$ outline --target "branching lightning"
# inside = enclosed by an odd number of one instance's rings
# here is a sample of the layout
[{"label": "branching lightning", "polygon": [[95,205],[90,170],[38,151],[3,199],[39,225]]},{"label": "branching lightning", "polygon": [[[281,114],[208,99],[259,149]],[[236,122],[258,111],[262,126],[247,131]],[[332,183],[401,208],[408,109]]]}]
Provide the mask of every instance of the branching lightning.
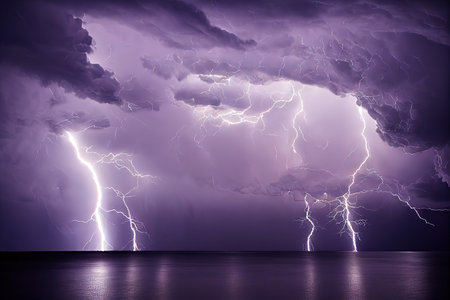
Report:
[{"label": "branching lightning", "polygon": [[[357,175],[361,172],[362,168],[366,164],[370,157],[369,147],[367,137],[365,136],[366,124],[363,114],[363,109],[359,105],[358,111],[362,125],[362,129],[360,133],[364,143],[365,156],[353,173],[351,175],[351,181],[347,188],[346,194],[331,200],[323,200],[314,198],[316,202],[326,202],[327,204],[336,203],[338,204],[331,214],[331,219],[341,223],[338,219],[339,215],[342,219],[343,227],[341,232],[346,232],[345,227],[351,238],[353,251],[357,253],[357,247],[356,240],[358,235],[353,226],[354,223],[364,223],[364,220],[352,220],[350,209],[354,207],[349,200],[352,195],[352,189],[355,184]],[[315,229],[315,225],[311,217],[310,206],[307,200],[307,192],[304,197],[306,218],[311,225],[311,230],[307,237],[307,250],[311,252],[311,239]]]},{"label": "branching lightning", "polygon": [[363,114],[363,110],[361,106],[358,107],[358,112],[360,116],[363,126],[361,133],[361,137],[363,138],[364,144],[365,153],[366,153],[364,158],[361,162],[358,167],[351,176],[351,182],[348,186],[347,192],[343,195],[344,205],[344,212],[345,222],[348,229],[350,233],[352,241],[353,251],[357,253],[356,236],[357,234],[354,229],[352,224],[349,205],[349,198],[351,194],[351,190],[355,183],[356,176],[360,172],[362,167],[366,164],[370,156],[370,153],[367,139],[365,135],[366,123]]},{"label": "branching lightning", "polygon": [[[94,154],[99,158],[93,163],[90,162],[81,155],[81,148],[73,134],[69,131],[65,131],[67,136],[76,153],[76,157],[81,164],[87,167],[91,174],[96,188],[96,204],[95,209],[90,218],[85,221],[73,220],[76,222],[87,223],[95,220],[97,226],[97,230],[100,236],[100,251],[112,250],[113,246],[107,241],[104,222],[102,218],[102,214],[111,213],[119,214],[127,220],[132,236],[131,240],[133,251],[140,250],[137,241],[137,233],[148,234],[143,223],[134,219],[132,215],[126,199],[132,197],[132,193],[139,187],[139,179],[146,178],[156,179],[157,177],[139,172],[135,166],[132,159],[132,155],[127,153],[114,153],[102,154],[90,151],[91,147],[86,147],[85,152],[89,154]],[[96,169],[94,167],[95,164],[112,164],[116,169],[127,171],[132,177],[136,178],[136,184],[129,190],[125,193],[114,187],[103,187],[100,182]],[[123,211],[119,209],[104,209],[102,205],[103,195],[103,189],[107,189],[112,190],[121,201],[125,209]],[[92,240],[95,232],[86,243],[84,249]]]},{"label": "branching lightning", "polygon": [[272,104],[265,110],[258,112],[251,112],[254,107],[251,95],[251,85],[249,82],[241,98],[246,97],[250,103],[245,109],[240,110],[225,106],[221,106],[220,108],[214,108],[210,106],[202,106],[194,107],[193,110],[194,115],[200,123],[201,136],[199,139],[197,133],[193,140],[199,145],[206,136],[207,132],[206,124],[210,124],[217,128],[217,129],[213,135],[224,126],[238,125],[247,124],[255,126],[260,124],[259,132],[264,133],[266,126],[264,119],[266,115],[273,111],[275,109],[282,109],[289,103],[293,102],[297,96],[299,100],[299,109],[295,114],[292,121],[292,126],[295,133],[295,137],[292,143],[292,148],[296,155],[295,144],[300,134],[304,138],[303,132],[295,127],[297,118],[303,111],[303,102],[300,93],[296,88],[292,82],[290,82],[291,93],[289,97],[285,98],[273,99],[271,95]]},{"label": "branching lightning", "polygon": [[[354,191],[361,185],[357,180],[361,175],[366,174],[365,167],[371,156],[368,140],[366,134],[367,126],[362,106],[357,106],[357,110],[362,126],[359,134],[362,140],[364,153],[363,157],[349,177],[350,181],[344,194],[335,198],[329,198],[325,192],[324,197],[316,198],[305,191],[303,197],[305,216],[301,221],[306,221],[311,226],[306,239],[306,251],[313,251],[312,239],[317,228],[318,228],[312,215],[313,204],[322,203],[333,207],[329,215],[332,221],[342,225],[340,233],[348,233],[351,239],[351,247],[354,252],[358,252],[357,241],[359,235],[354,226],[359,225],[366,225],[367,220],[355,218],[356,212],[351,210],[361,209],[370,210],[366,207],[357,205],[358,196],[367,193],[383,193],[388,194],[402,202],[416,214],[418,218],[427,224],[434,226],[419,213],[420,209],[434,210],[429,208],[416,208],[410,202],[410,197],[407,192],[405,197],[400,190],[405,188],[400,184],[386,179],[374,172],[369,174],[376,175],[380,183],[377,187],[360,191]],[[307,141],[302,129],[298,124],[298,119],[302,114],[306,122],[303,100],[299,89],[290,81],[291,92],[289,96],[275,99],[271,97],[272,103],[268,108],[258,111],[253,102],[251,92],[252,86],[249,82],[240,98],[248,98],[248,106],[241,110],[233,108],[223,104],[217,107],[209,106],[193,106],[193,113],[200,124],[200,134],[196,133],[193,141],[200,146],[202,142],[208,135],[208,125],[215,127],[214,135],[225,126],[242,125],[251,125],[262,134],[278,136],[274,134],[266,134],[265,116],[277,109],[281,109],[298,98],[298,105],[289,124],[290,130],[281,122],[281,126],[285,132],[293,132],[293,137],[290,141],[289,145],[293,154],[301,158],[300,154],[296,148],[300,138],[305,142]],[[219,82],[213,75],[205,75],[200,76],[213,76],[215,82],[211,85],[220,87],[225,83],[230,84],[232,78],[220,78]],[[183,128],[180,128],[170,142],[178,139]],[[279,147],[275,146],[275,159],[278,160]],[[347,156],[345,160],[349,158],[359,147],[355,147]],[[328,140],[320,149],[325,150],[328,146]],[[211,87],[204,93],[211,93]],[[220,188],[215,182],[214,187]],[[329,170],[323,170],[328,172],[334,176]],[[289,168],[286,160],[286,168]],[[231,190],[226,188],[222,190]]]},{"label": "branching lightning", "polygon": [[[341,216],[343,220],[343,227],[341,232],[345,232],[345,227],[351,238],[353,251],[357,253],[357,242],[358,234],[355,230],[353,224],[365,225],[367,220],[352,220],[351,211],[352,208],[360,208],[368,210],[365,206],[357,206],[350,202],[350,198],[369,193],[384,193],[389,195],[403,203],[416,214],[419,219],[428,225],[434,226],[434,224],[430,222],[419,213],[419,209],[410,204],[411,198],[405,191],[406,196],[401,194],[405,189],[405,187],[395,180],[384,178],[375,171],[368,173],[379,180],[379,184],[375,188],[361,190],[363,191],[352,192],[352,188],[355,187],[357,176],[361,174],[362,169],[370,158],[370,151],[368,141],[365,134],[367,126],[364,118],[362,106],[358,106],[358,112],[363,126],[360,134],[364,143],[365,156],[351,176],[351,181],[347,188],[346,194],[337,198],[333,202],[337,200],[338,205],[331,214],[332,220],[337,220],[338,216]],[[420,208],[426,210],[436,210],[431,208]],[[441,211],[448,211],[448,209],[438,209]],[[315,200],[319,202],[323,202],[323,200],[317,199]],[[311,239],[308,236],[308,241]]]},{"label": "branching lightning", "polygon": [[102,201],[103,195],[101,186],[99,181],[98,176],[92,164],[85,160],[81,155],[79,146],[75,138],[70,132],[66,131],[68,138],[76,153],[76,156],[79,161],[88,168],[92,176],[93,181],[95,185],[97,197],[96,198],[96,206],[94,211],[90,219],[95,219],[100,237],[101,242],[100,243],[100,250],[105,251],[106,240],[103,226],[103,222],[101,217],[100,212],[102,205]]}]

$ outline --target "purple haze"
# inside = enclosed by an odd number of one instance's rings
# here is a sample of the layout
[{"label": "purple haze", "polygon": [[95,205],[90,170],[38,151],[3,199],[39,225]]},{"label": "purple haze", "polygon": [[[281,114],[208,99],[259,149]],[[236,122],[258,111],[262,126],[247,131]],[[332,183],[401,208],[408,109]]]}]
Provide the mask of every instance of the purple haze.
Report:
[{"label": "purple haze", "polygon": [[[135,226],[139,248],[149,250],[306,250],[312,222],[317,226],[311,239],[314,250],[352,250],[351,229],[345,221],[344,199],[351,184],[349,215],[359,250],[416,250],[449,249],[450,170],[449,103],[449,36],[446,5],[438,2],[368,1],[206,1],[17,1],[1,5],[0,82],[0,155],[2,163],[0,170],[0,250],[68,250],[99,249],[100,238],[96,221],[87,222],[95,209],[96,191],[89,170],[79,162],[65,132],[71,132],[77,139],[84,158],[94,164],[104,193],[101,215],[111,249],[132,249],[130,226]],[[136,223],[130,224],[121,194],[130,191],[125,200]],[[371,154],[352,179],[352,175],[366,158],[365,137]],[[108,153],[128,153],[112,161]]]}]

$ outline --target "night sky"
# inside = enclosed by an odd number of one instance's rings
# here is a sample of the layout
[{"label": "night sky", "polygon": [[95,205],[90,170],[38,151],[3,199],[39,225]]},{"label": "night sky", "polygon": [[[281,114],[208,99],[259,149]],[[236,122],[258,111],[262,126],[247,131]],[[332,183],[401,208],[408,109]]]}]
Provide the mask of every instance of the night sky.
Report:
[{"label": "night sky", "polygon": [[222,251],[265,250],[449,250],[450,184],[449,52],[448,9],[441,1],[252,1],[210,1],[204,0],[134,1],[42,0],[1,3],[0,15],[0,250],[218,250]]}]

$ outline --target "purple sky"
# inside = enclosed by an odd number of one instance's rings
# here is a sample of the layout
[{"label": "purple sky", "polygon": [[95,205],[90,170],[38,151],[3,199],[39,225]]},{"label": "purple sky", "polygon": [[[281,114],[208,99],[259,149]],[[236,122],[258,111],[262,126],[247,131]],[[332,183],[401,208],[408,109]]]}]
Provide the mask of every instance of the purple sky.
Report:
[{"label": "purple sky", "polygon": [[[450,194],[449,97],[449,53],[448,10],[441,2],[367,1],[192,1],[43,1],[19,1],[1,6],[0,75],[0,250],[99,250],[104,236],[105,249],[133,249],[133,231],[138,249],[148,250],[304,250],[352,250],[353,235],[358,250],[448,250]],[[77,141],[81,157],[93,167],[101,188],[101,208],[91,171],[77,157],[68,133]]]}]

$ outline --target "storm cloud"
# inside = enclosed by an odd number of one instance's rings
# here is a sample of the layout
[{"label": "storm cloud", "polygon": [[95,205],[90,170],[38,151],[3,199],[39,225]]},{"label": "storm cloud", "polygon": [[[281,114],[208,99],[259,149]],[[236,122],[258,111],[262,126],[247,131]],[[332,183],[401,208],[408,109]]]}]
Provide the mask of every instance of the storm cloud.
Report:
[{"label": "storm cloud", "polygon": [[[298,243],[291,237],[308,231],[306,224],[290,226],[303,214],[308,200],[315,220],[333,233],[348,233],[343,220],[342,202],[348,193],[355,228],[361,233],[361,248],[368,249],[364,235],[372,211],[405,208],[414,216],[430,217],[436,224],[434,231],[423,229],[422,234],[431,236],[433,249],[448,249],[448,242],[442,239],[448,232],[450,138],[449,133],[449,37],[446,4],[438,1],[268,1],[179,1],[70,1],[43,0],[2,3],[0,27],[0,86],[2,178],[0,182],[5,211],[1,216],[6,224],[14,219],[14,210],[34,205],[43,209],[22,226],[27,227],[35,219],[42,223],[42,228],[57,228],[61,236],[55,246],[78,250],[95,228],[94,224],[83,227],[71,222],[90,215],[94,190],[85,171],[75,162],[65,131],[75,133],[84,155],[95,163],[105,188],[105,210],[121,207],[120,197],[111,186],[126,190],[137,184],[130,197],[130,211],[155,235],[152,241],[142,237],[146,249],[219,249],[224,242],[217,238],[201,239],[199,231],[211,237],[213,228],[231,239],[232,247],[250,249],[249,238],[262,249],[280,249],[254,234],[255,230],[287,231],[277,239],[282,249],[294,249]],[[120,216],[108,217],[114,248],[128,247],[128,227],[121,228]],[[318,243],[322,249],[347,249],[348,245],[328,236]],[[242,231],[234,241],[227,217],[222,211],[235,215]],[[130,156],[137,170],[152,176],[137,179],[130,170]],[[11,249],[33,248],[34,242],[12,244]],[[112,153],[121,153],[120,163],[114,162]],[[416,220],[425,226],[430,224],[421,217]],[[44,211],[50,225],[42,220]]]},{"label": "storm cloud", "polygon": [[88,97],[99,102],[110,103],[120,103],[121,101],[117,96],[119,85],[112,73],[104,69],[99,64],[91,64],[87,58],[87,53],[91,52],[92,38],[87,31],[83,28],[81,19],[77,18],[46,3],[16,1],[2,8],[0,29],[2,37],[0,48],[1,65],[7,65],[17,66],[25,71],[38,77],[44,85],[55,82],[82,98]]}]

